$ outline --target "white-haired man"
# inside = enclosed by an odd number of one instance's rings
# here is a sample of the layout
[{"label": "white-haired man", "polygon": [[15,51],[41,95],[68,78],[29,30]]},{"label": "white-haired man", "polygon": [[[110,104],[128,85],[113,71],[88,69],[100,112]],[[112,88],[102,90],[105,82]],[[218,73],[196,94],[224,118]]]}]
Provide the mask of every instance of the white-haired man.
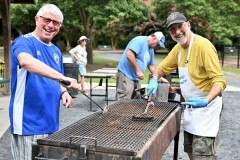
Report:
[{"label": "white-haired man", "polygon": [[11,135],[11,147],[12,159],[17,160],[31,160],[32,144],[36,143],[36,139],[45,137],[49,134],[53,133],[59,129],[59,114],[60,98],[65,107],[69,107],[73,101],[71,97],[67,91],[66,86],[59,83],[64,80],[70,82],[69,88],[78,89],[79,86],[76,79],[69,78],[64,76],[62,56],[60,51],[51,41],[55,35],[56,36],[60,29],[63,21],[63,15],[59,8],[52,4],[47,4],[40,8],[35,18],[36,29],[33,32],[20,36],[13,41],[11,51],[11,98],[9,108]]}]

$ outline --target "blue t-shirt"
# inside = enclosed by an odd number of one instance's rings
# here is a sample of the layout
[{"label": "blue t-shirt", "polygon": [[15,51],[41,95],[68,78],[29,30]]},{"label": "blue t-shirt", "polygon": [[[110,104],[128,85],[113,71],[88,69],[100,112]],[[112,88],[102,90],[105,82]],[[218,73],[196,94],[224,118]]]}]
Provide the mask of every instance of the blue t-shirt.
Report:
[{"label": "blue t-shirt", "polygon": [[129,62],[127,58],[127,53],[129,49],[136,53],[136,62],[142,72],[144,73],[148,65],[154,64],[154,49],[149,47],[148,40],[147,36],[137,36],[130,41],[125,49],[123,54],[121,58],[118,66],[118,70],[120,70],[125,76],[134,81],[139,81],[139,79],[133,68]]},{"label": "blue t-shirt", "polygon": [[35,58],[39,60],[61,73],[64,73],[63,69],[62,56],[60,50],[53,44],[47,45],[40,41],[35,37],[31,34],[27,34],[16,38],[12,45],[11,52],[11,96],[9,110],[11,129],[12,134],[26,135],[47,134],[53,133],[59,129],[59,115],[60,97],[61,91],[60,84],[56,81],[37,75],[26,70],[20,66],[17,57],[19,53],[25,52],[32,55]]}]

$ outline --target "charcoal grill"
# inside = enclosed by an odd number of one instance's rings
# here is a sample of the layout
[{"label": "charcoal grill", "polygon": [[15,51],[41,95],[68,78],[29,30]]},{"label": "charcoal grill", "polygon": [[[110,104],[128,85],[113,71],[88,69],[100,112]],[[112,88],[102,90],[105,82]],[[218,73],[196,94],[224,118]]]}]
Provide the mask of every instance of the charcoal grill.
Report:
[{"label": "charcoal grill", "polygon": [[37,139],[37,145],[33,145],[32,159],[58,159],[75,160],[79,159],[94,160],[156,160],[161,158],[173,139],[175,139],[174,154],[174,159],[177,159],[179,131],[180,131],[180,124],[181,110],[178,103],[166,102],[156,102],[154,107],[149,107],[148,114],[154,117],[154,121],[133,121],[132,116],[143,112],[147,103],[145,100],[120,100],[108,106],[108,110],[106,113],[96,112],[91,115],[86,117],[59,131],[54,133],[43,139]]}]

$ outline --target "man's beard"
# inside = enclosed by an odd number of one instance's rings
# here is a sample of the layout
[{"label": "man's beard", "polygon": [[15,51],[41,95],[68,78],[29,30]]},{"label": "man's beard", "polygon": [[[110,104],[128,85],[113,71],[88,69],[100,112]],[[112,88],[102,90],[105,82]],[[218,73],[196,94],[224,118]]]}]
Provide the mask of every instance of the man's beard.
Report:
[{"label": "man's beard", "polygon": [[[189,34],[190,31],[188,30],[189,31],[182,32],[175,36],[172,36],[171,34],[172,39],[178,43],[178,44],[182,46],[183,45],[187,43],[187,38]],[[181,36],[183,36],[183,40],[182,38],[181,40],[177,38]]]}]

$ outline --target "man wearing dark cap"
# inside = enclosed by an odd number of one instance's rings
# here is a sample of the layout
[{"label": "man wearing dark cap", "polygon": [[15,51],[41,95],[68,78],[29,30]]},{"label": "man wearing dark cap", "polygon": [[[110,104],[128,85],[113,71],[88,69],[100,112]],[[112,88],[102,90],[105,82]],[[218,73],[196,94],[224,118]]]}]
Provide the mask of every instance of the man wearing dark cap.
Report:
[{"label": "man wearing dark cap", "polygon": [[137,94],[136,90],[140,89],[141,88],[140,84],[140,80],[143,80],[144,76],[144,73],[147,67],[151,73],[155,70],[154,57],[154,49],[159,47],[164,48],[165,36],[161,33],[163,32],[158,31],[148,36],[138,36],[134,38],[130,41],[125,49],[121,59],[120,60],[118,67],[117,79],[116,86],[117,90],[116,91],[116,98],[117,100],[122,99],[139,99],[141,94]]},{"label": "man wearing dark cap", "polygon": [[221,92],[226,88],[226,83],[223,72],[220,66],[216,49],[209,40],[199,35],[197,35],[192,32],[190,23],[182,13],[174,12],[168,16],[166,24],[168,30],[173,40],[177,42],[177,43],[169,53],[167,57],[159,64],[153,74],[153,76],[148,85],[148,93],[152,92],[155,94],[158,86],[157,83],[157,79],[172,72],[178,67],[181,92],[186,102],[180,103],[185,106],[184,113],[184,151],[188,153],[189,158],[192,160],[211,160],[216,159],[219,149],[219,134],[220,116],[222,109],[222,99]]}]

